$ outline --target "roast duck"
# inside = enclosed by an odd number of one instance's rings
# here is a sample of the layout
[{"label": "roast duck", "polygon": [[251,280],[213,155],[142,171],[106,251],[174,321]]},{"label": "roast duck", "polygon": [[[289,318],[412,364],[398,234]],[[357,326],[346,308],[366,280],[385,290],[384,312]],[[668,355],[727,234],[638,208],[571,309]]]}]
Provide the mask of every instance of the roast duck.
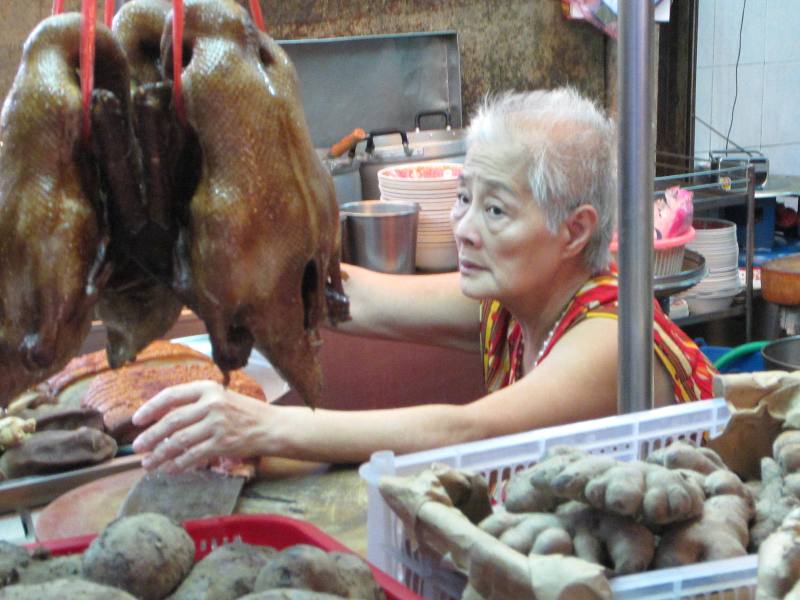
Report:
[{"label": "roast duck", "polygon": [[245,365],[253,346],[266,355],[280,374],[313,406],[322,394],[318,328],[325,317],[334,323],[349,317],[339,271],[339,221],[332,180],[315,154],[301,105],[296,74],[282,48],[255,27],[246,11],[232,0],[185,0],[183,45],[182,97],[185,114],[176,109],[172,92],[172,15],[168,1],[134,0],[122,6],[110,30],[97,23],[90,138],[81,135],[82,108],[79,69],[80,15],[70,13],[45,19],[25,43],[21,65],[0,115],[0,404],[4,406],[18,394],[60,370],[78,352],[95,316],[108,327],[107,360],[112,369],[123,365],[170,328],[185,304],[206,323],[214,360],[228,383],[228,373]]}]

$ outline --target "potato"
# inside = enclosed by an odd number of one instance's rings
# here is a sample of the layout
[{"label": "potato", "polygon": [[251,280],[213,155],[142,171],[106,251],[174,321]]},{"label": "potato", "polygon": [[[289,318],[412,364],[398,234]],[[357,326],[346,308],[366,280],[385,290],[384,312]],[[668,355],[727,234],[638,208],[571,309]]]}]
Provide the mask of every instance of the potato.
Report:
[{"label": "potato", "polygon": [[326,552],[317,547],[303,544],[299,544],[287,548],[277,554],[267,562],[258,575],[253,590],[257,592],[278,588],[293,588],[330,593],[346,597],[348,592],[346,584],[338,574],[334,562]]},{"label": "potato", "polygon": [[25,548],[4,541],[0,541],[0,586],[15,583],[18,579],[19,570],[26,565],[27,565],[31,558],[29,554]]},{"label": "potato", "polygon": [[232,600],[253,591],[256,578],[264,565],[277,552],[273,548],[251,545],[238,542],[220,546],[196,564],[188,576],[170,598],[170,600]]},{"label": "potato", "polygon": [[38,559],[34,558],[24,567],[20,570],[19,579],[19,583],[26,584],[44,583],[58,579],[71,578],[78,578],[81,576],[82,558],[82,554],[67,555]]},{"label": "potato", "polygon": [[50,582],[37,584],[19,584],[6,587],[0,590],[0,600],[61,600],[70,599],[93,600],[137,600],[125,591],[79,579],[58,579]]},{"label": "potato", "polygon": [[335,566],[349,591],[348,598],[357,598],[363,600],[385,600],[385,596],[382,590],[375,580],[371,570],[366,562],[355,554],[339,552],[331,552],[328,557],[333,559]]},{"label": "potato", "polygon": [[282,589],[275,589],[249,594],[240,598],[240,600],[341,600],[343,596],[334,595],[325,593],[306,590]]},{"label": "potato", "polygon": [[82,565],[82,576],[87,579],[122,589],[143,600],[159,600],[165,597],[178,586],[191,569],[194,560],[195,548],[194,542],[184,529],[163,515],[155,513],[143,513],[113,520],[91,544],[84,554]]}]

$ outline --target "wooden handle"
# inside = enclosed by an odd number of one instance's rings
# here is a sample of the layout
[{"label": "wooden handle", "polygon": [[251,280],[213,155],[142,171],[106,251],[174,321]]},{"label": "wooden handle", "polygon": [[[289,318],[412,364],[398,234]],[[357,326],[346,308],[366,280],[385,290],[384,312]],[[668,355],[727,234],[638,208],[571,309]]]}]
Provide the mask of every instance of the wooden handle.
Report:
[{"label": "wooden handle", "polygon": [[345,136],[339,141],[332,145],[329,151],[329,157],[334,158],[341,156],[347,152],[359,142],[366,139],[367,135],[364,129],[360,128],[355,128],[353,131]]}]

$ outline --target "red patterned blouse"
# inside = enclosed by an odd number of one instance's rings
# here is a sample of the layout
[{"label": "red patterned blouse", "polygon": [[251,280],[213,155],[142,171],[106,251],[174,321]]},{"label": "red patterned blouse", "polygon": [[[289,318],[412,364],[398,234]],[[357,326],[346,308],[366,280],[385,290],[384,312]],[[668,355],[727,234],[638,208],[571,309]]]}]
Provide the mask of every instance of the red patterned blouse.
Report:
[{"label": "red patterned blouse", "polygon": [[[712,397],[712,378],[716,370],[691,339],[665,315],[656,301],[654,301],[654,351],[672,378],[676,402],[683,402]],[[523,345],[520,325],[498,301],[482,301],[481,306],[481,340],[486,388],[490,392],[507,386],[516,381],[522,374]],[[566,332],[578,323],[587,318],[618,318],[618,280],[615,272],[607,271],[595,276],[586,282],[570,301],[540,357],[539,362],[545,359],[553,347]]]}]

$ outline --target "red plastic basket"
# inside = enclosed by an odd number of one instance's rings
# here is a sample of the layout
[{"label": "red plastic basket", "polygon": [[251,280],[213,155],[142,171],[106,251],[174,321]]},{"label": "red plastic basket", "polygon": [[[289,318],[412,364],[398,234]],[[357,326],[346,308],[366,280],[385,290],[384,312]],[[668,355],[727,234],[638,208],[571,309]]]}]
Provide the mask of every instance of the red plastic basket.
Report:
[{"label": "red plastic basket", "polygon": [[[259,514],[257,515],[237,515],[207,518],[187,521],[183,525],[196,544],[196,560],[203,558],[218,546],[237,541],[262,546],[270,546],[280,550],[296,544],[307,544],[316,546],[326,551],[354,552],[310,523],[284,516]],[[91,534],[77,537],[40,542],[27,547],[45,547],[54,555],[72,554],[84,551],[96,536]],[[386,594],[388,600],[423,600],[418,595],[382,571],[370,565],[376,580]]]}]

